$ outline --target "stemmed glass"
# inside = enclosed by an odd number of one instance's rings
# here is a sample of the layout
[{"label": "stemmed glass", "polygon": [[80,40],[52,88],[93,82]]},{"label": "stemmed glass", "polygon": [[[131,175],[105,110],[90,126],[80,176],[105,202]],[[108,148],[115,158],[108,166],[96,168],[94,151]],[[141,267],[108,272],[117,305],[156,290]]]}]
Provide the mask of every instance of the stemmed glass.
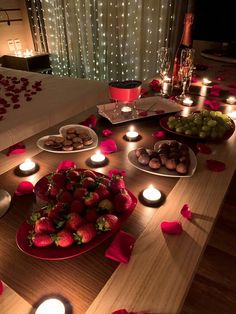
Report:
[{"label": "stemmed glass", "polygon": [[191,83],[192,75],[194,67],[193,61],[194,59],[194,49],[190,48],[185,48],[181,51],[180,62],[180,66],[178,74],[179,76],[179,80],[181,81],[182,85],[182,92],[178,97],[179,100],[183,100],[186,96],[186,92],[189,90]]},{"label": "stemmed glass", "polygon": [[157,59],[158,67],[160,75],[161,80],[163,80],[166,75],[167,77],[170,68],[171,60],[171,52],[169,48],[166,47],[162,47],[158,50],[157,55]]}]

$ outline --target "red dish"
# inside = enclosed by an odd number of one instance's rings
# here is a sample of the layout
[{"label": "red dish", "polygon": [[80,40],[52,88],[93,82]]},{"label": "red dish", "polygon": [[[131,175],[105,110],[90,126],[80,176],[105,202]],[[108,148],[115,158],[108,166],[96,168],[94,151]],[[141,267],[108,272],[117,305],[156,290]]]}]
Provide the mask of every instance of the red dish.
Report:
[{"label": "red dish", "polygon": [[[33,226],[29,224],[25,221],[20,225],[17,231],[16,238],[16,243],[20,250],[29,255],[36,258],[46,260],[61,260],[70,258],[78,256],[94,248],[113,235],[116,231],[120,229],[123,223],[127,220],[134,210],[137,203],[137,198],[128,190],[127,190],[132,199],[132,204],[128,211],[122,213],[116,214],[118,217],[118,222],[116,226],[113,230],[101,233],[97,235],[95,239],[88,243],[80,245],[74,245],[70,247],[66,248],[61,248],[54,245],[46,247],[40,248],[28,245],[30,244],[28,238],[29,232],[33,230]],[[46,176],[39,180],[36,184],[35,188],[35,192],[38,197],[44,200],[49,200],[48,196],[43,195],[42,191],[45,190],[45,184],[47,185],[48,181]],[[95,172],[97,175],[106,177],[108,176]]]},{"label": "red dish", "polygon": [[202,138],[201,138],[197,136],[192,136],[181,133],[179,133],[169,128],[167,123],[169,117],[164,117],[160,119],[160,125],[164,130],[176,135],[192,139],[197,140],[205,141],[218,142],[222,141],[227,140],[232,136],[235,130],[235,124],[233,120],[231,119],[232,124],[232,128],[226,132],[223,138],[221,139]]}]

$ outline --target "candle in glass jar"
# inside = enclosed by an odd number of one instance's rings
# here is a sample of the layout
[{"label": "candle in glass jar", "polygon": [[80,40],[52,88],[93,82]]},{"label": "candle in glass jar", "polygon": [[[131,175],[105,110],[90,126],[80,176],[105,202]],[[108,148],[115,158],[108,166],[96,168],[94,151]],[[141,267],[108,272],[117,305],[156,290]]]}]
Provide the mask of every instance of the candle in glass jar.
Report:
[{"label": "candle in glass jar", "polygon": [[187,106],[191,106],[193,104],[193,100],[189,97],[185,97],[183,101],[183,104]]},{"label": "candle in glass jar", "polygon": [[208,85],[212,83],[213,82],[207,79],[209,78],[203,78],[202,83],[204,85]]},{"label": "candle in glass jar", "polygon": [[230,96],[226,99],[227,103],[228,103],[232,105],[233,104],[235,104],[236,100],[236,98],[234,96]]},{"label": "candle in glass jar", "polygon": [[127,133],[126,131],[126,138],[131,141],[137,140],[139,136],[139,134],[136,130],[135,132],[133,127],[130,127],[130,129]]},{"label": "candle in glass jar", "polygon": [[28,159],[26,159],[23,163],[19,165],[19,168],[22,173],[25,173],[34,171],[36,167],[36,165],[32,160]]},{"label": "candle in glass jar", "polygon": [[91,161],[93,165],[102,165],[105,161],[106,157],[99,151],[101,150],[97,150],[95,154],[90,157]]},{"label": "candle in glass jar", "polygon": [[39,305],[35,312],[35,314],[50,314],[54,313],[61,314],[65,314],[65,307],[63,303],[63,302],[58,299],[54,298],[52,298],[44,301]]},{"label": "candle in glass jar", "polygon": [[158,189],[154,188],[151,184],[149,187],[144,190],[142,194],[143,194],[143,196],[144,200],[148,203],[158,203],[156,202],[160,201],[161,197],[161,193]]}]

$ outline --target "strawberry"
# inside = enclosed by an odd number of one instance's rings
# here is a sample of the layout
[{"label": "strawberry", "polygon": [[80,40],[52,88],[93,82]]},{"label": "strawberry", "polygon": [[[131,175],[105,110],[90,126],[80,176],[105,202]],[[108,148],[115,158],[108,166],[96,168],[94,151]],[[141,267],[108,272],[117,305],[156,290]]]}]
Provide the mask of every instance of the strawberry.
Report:
[{"label": "strawberry", "polygon": [[118,217],[114,215],[110,214],[106,214],[99,217],[98,218],[96,222],[96,226],[98,230],[105,231],[113,230],[116,226],[118,222]]},{"label": "strawberry", "polygon": [[53,197],[57,197],[59,194],[61,190],[58,186],[54,185],[51,185],[49,191],[50,195]]},{"label": "strawberry", "polygon": [[66,177],[61,173],[54,173],[51,178],[51,182],[53,185],[58,187],[59,188],[64,188],[66,184]]},{"label": "strawberry", "polygon": [[97,181],[105,185],[106,186],[108,186],[110,182],[110,179],[105,177],[97,177]]},{"label": "strawberry", "polygon": [[58,199],[59,202],[64,203],[71,203],[73,201],[73,197],[71,193],[68,191],[62,191],[59,195],[57,199]]},{"label": "strawberry", "polygon": [[123,176],[122,176],[118,174],[113,174],[111,179],[110,182],[109,187],[110,191],[114,194],[118,193],[121,190],[119,189],[124,189],[125,187],[125,183],[123,179]]},{"label": "strawberry", "polygon": [[84,221],[82,217],[77,213],[76,212],[72,212],[67,215],[67,221],[65,226],[68,230],[69,229],[73,231],[75,231],[79,228],[78,227],[82,225]]},{"label": "strawberry", "polygon": [[79,180],[79,172],[77,170],[73,169],[69,169],[69,171],[67,173],[67,178],[72,182],[78,182]]},{"label": "strawberry", "polygon": [[80,200],[86,195],[88,191],[87,189],[82,187],[79,187],[75,190],[73,195],[75,199]]},{"label": "strawberry", "polygon": [[107,212],[111,213],[113,210],[113,206],[112,202],[108,199],[103,199],[105,200],[100,201],[98,205],[98,210],[103,212]]},{"label": "strawberry", "polygon": [[74,242],[74,238],[72,234],[69,230],[63,229],[56,234],[55,239],[55,244],[60,247],[67,247],[71,246]]},{"label": "strawberry", "polygon": [[75,240],[76,240],[78,244],[84,243],[88,243],[89,242],[95,237],[97,232],[96,231],[95,225],[91,223],[87,223],[89,224],[85,224],[77,229],[75,236]]},{"label": "strawberry", "polygon": [[48,208],[47,211],[47,215],[50,219],[54,220],[57,219],[63,215],[66,211],[66,205],[63,203],[59,203],[55,204],[52,208]]},{"label": "strawberry", "polygon": [[101,183],[100,182],[95,190],[96,194],[97,192],[99,196],[100,198],[101,199],[105,199],[109,197],[110,195],[110,193],[105,185]]},{"label": "strawberry", "polygon": [[87,169],[83,171],[83,177],[89,177],[95,180],[97,178],[96,174],[91,170]]},{"label": "strawberry", "polygon": [[88,192],[84,198],[84,204],[87,206],[92,206],[96,205],[99,201],[99,195],[95,192],[89,192],[89,194]]},{"label": "strawberry", "polygon": [[130,195],[128,193],[126,189],[121,189],[120,192],[115,195],[114,200],[115,209],[119,212],[124,212],[128,210],[131,207],[132,203],[132,199]]},{"label": "strawberry", "polygon": [[36,233],[51,233],[55,232],[55,228],[53,222],[50,218],[46,217],[42,217],[36,221],[34,229]]},{"label": "strawberry", "polygon": [[73,183],[69,182],[67,182],[66,186],[66,190],[69,191],[73,191],[74,187]]},{"label": "strawberry", "polygon": [[95,180],[93,178],[89,177],[85,177],[81,179],[81,184],[83,188],[88,188],[92,186],[95,182]]},{"label": "strawberry", "polygon": [[70,212],[76,212],[81,214],[84,211],[85,207],[84,202],[83,204],[82,200],[78,200],[76,199],[72,201],[70,205]]},{"label": "strawberry", "polygon": [[35,234],[29,236],[29,237],[31,245],[33,244],[34,245],[37,247],[45,247],[51,245],[53,242],[53,238],[49,234],[41,233],[37,233]]},{"label": "strawberry", "polygon": [[97,210],[97,208],[95,207],[91,207],[90,209],[89,207],[84,218],[89,222],[96,222],[96,221],[99,216]]}]

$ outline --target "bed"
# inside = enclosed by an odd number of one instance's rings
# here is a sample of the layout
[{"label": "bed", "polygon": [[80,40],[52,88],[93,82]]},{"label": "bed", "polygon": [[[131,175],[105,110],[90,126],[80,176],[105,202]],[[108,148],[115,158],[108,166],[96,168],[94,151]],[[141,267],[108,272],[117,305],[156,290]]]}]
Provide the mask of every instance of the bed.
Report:
[{"label": "bed", "polygon": [[[0,67],[0,151],[4,149],[63,121],[75,115],[104,102],[109,102],[108,98],[107,85],[102,82],[92,80],[69,78],[71,77],[60,77],[32,72],[28,72]],[[24,81],[29,83],[25,90],[20,90],[24,85]],[[18,89],[18,93],[11,90],[13,84],[15,89]]]}]

